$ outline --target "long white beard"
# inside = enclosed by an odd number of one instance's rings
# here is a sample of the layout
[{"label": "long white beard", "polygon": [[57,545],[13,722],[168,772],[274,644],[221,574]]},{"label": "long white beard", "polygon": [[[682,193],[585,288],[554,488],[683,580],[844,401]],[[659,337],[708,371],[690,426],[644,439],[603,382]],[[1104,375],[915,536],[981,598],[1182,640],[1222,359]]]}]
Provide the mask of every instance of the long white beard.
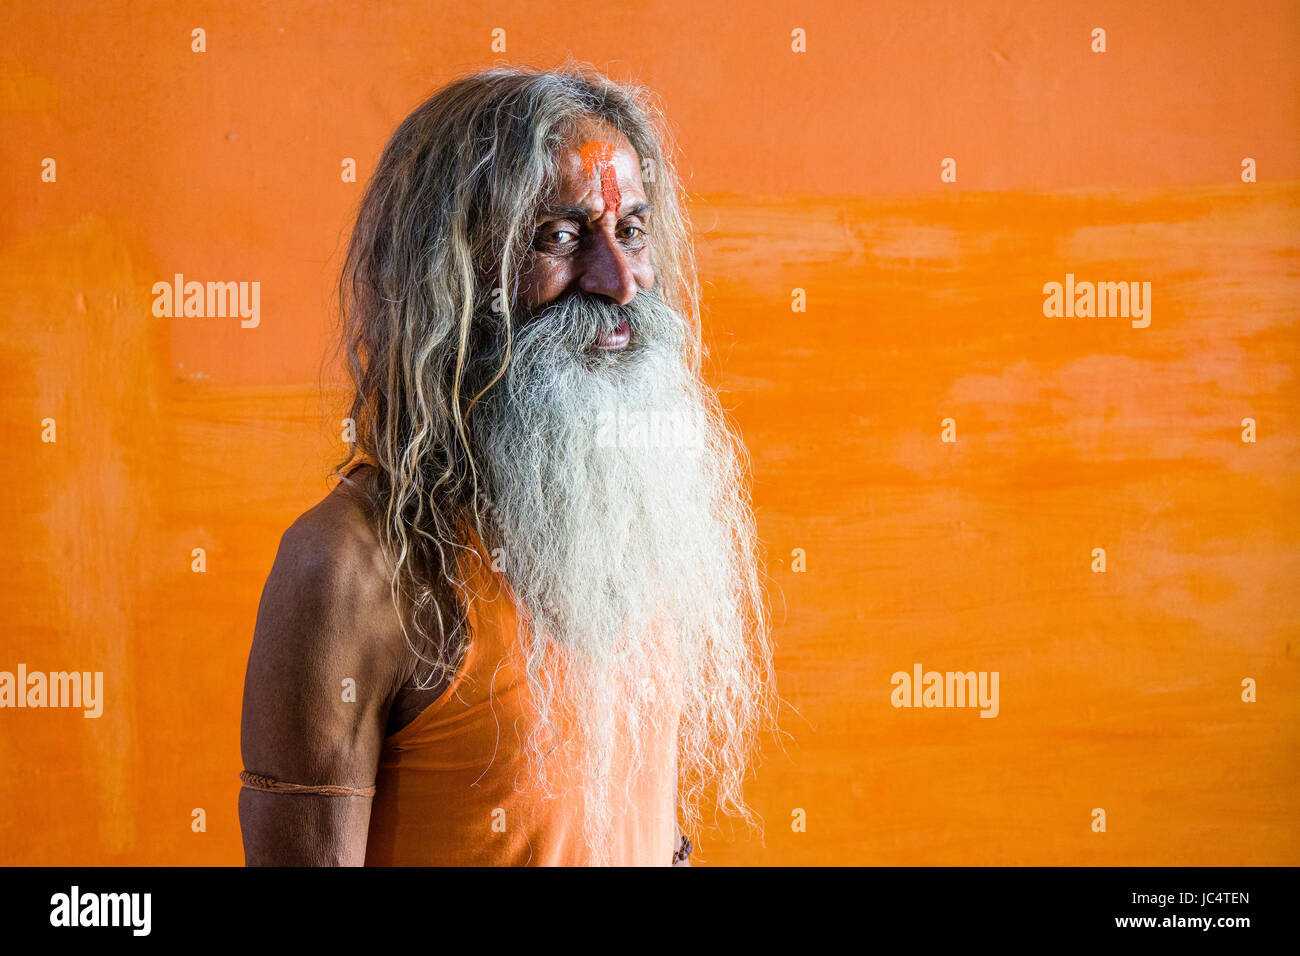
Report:
[{"label": "long white beard", "polygon": [[[743,479],[743,451],[722,418],[712,394],[689,370],[682,357],[684,323],[657,295],[643,292],[626,308],[579,296],[546,310],[518,332],[507,374],[472,417],[477,463],[486,477],[493,543],[507,580],[527,612],[521,628],[531,682],[544,722],[560,717],[574,731],[585,796],[588,843],[598,861],[643,760],[663,758],[648,746],[667,737],[678,755],[689,797],[698,797],[697,784],[743,766],[766,700],[768,648],[751,511]],[[595,354],[585,348],[600,328],[611,328],[623,316],[629,319],[633,340],[627,351]],[[538,780],[545,784],[545,759],[537,759]],[[536,758],[549,739],[539,734]]]}]

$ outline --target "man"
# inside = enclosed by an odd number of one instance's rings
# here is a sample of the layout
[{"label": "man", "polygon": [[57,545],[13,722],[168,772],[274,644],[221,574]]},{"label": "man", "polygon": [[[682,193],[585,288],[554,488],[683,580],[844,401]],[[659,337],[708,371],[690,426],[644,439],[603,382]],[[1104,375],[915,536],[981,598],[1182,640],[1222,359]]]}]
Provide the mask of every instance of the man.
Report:
[{"label": "man", "polygon": [[351,413],[358,433],[335,490],[285,532],[262,598],[245,685],[240,812],[248,864],[684,864],[703,799],[749,821],[741,786],[773,702],[768,633],[742,450],[699,374],[698,308],[690,239],[671,160],[642,97],[595,74],[494,69],[453,82],[409,115],[388,143],[363,199],[342,279],[343,344],[356,388]]}]

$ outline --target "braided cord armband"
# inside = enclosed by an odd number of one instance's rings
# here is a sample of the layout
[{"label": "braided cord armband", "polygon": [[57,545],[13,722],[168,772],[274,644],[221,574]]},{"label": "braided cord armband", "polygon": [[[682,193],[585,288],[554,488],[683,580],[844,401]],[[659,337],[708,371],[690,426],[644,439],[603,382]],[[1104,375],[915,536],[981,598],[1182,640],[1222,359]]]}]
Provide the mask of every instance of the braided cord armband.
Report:
[{"label": "braided cord armband", "polygon": [[361,788],[333,785],[303,785],[278,781],[268,776],[245,771],[240,771],[239,778],[245,788],[266,792],[284,794],[310,794],[330,796],[373,796],[376,791],[375,786]]}]

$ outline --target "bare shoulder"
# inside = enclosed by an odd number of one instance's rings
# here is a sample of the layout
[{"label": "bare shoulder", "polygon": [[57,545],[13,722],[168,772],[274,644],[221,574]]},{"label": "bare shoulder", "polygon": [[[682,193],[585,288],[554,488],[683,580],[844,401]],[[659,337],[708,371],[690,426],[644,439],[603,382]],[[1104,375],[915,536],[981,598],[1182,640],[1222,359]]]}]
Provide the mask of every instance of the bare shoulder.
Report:
[{"label": "bare shoulder", "polygon": [[316,627],[315,632],[299,635],[310,642],[363,642],[378,654],[400,642],[400,627],[393,605],[389,570],[376,533],[356,492],[342,483],[317,504],[298,518],[283,534],[259,610],[259,629],[264,619],[299,618]]},{"label": "bare shoulder", "polygon": [[[360,736],[380,740],[388,709],[405,676],[408,655],[391,594],[389,572],[376,534],[356,492],[343,483],[286,529],[262,594],[245,683],[243,737],[246,769],[300,781],[327,777],[337,783],[340,770],[368,784],[369,769],[354,762],[347,750]],[[371,753],[356,754],[368,764]]]},{"label": "bare shoulder", "polygon": [[321,572],[360,577],[358,584],[368,588],[388,581],[385,563],[377,534],[356,490],[345,483],[340,483],[317,504],[297,518],[283,534],[277,556],[277,564],[283,559],[293,566],[309,566]]}]

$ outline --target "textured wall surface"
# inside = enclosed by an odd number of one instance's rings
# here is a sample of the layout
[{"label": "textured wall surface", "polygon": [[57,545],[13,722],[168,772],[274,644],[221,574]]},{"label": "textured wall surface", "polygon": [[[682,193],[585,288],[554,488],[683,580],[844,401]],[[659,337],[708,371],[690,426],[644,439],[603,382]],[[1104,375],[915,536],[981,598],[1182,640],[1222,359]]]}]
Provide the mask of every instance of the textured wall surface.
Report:
[{"label": "textured wall surface", "polygon": [[[338,370],[329,360],[333,284],[361,187],[339,176],[350,156],[363,184],[397,121],[451,76],[501,60],[550,67],[570,55],[656,89],[680,136],[705,288],[709,370],[752,451],[759,529],[767,547],[786,740],[767,747],[752,793],[766,836],[723,833],[703,841],[701,863],[1295,864],[1300,863],[1298,334],[1300,290],[1300,6],[1294,3],[774,3],[652,2],[631,11],[575,2],[561,16],[527,3],[403,3],[377,14],[313,4],[119,3],[9,4],[0,36],[0,370],[1,508],[8,544],[0,561],[0,671],[103,671],[103,716],[64,709],[0,709],[0,863],[241,863],[236,807],[240,694],[258,596],[283,528],[322,495],[338,453]],[[178,273],[197,280],[260,282],[260,321],[154,317],[152,284]],[[893,674],[923,670],[999,672],[999,710],[893,707]],[[1150,282],[1150,320],[1044,316],[1044,283],[1082,281]],[[193,548],[206,549],[206,571],[191,571]],[[491,51],[493,29],[505,29],[506,53]],[[192,52],[192,29],[205,30],[206,52]]]}]

